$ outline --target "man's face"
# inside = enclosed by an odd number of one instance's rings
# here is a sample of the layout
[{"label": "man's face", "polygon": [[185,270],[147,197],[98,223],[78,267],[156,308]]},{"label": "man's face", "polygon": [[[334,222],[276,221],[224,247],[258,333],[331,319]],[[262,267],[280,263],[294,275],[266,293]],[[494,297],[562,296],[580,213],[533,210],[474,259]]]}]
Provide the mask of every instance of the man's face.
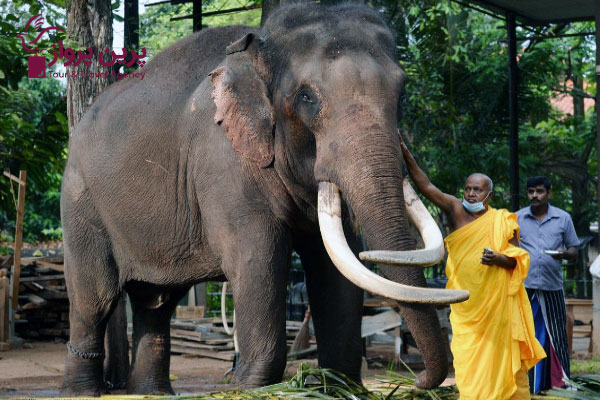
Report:
[{"label": "man's face", "polygon": [[491,196],[488,196],[489,191],[489,184],[488,180],[483,177],[477,176],[469,176],[466,181],[464,191],[464,197],[467,202],[471,203],[484,202],[485,206],[489,201]]},{"label": "man's face", "polygon": [[532,206],[546,205],[551,194],[551,192],[546,189],[544,185],[539,185],[535,187],[528,187],[528,197]]}]

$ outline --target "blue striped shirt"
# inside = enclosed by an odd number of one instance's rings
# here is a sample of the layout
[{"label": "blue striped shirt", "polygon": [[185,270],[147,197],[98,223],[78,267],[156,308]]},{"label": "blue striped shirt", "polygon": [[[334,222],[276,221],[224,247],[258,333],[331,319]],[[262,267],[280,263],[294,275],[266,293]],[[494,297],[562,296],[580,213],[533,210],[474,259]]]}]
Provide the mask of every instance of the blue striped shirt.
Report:
[{"label": "blue striped shirt", "polygon": [[568,213],[558,208],[548,205],[548,213],[540,223],[532,213],[530,207],[526,207],[516,212],[520,229],[520,246],[530,254],[530,269],[524,284],[526,288],[548,290],[563,290],[563,281],[561,265],[561,260],[557,260],[544,253],[543,250],[555,250],[561,247],[565,250],[571,247],[579,245],[579,241],[575,231],[571,217]]}]

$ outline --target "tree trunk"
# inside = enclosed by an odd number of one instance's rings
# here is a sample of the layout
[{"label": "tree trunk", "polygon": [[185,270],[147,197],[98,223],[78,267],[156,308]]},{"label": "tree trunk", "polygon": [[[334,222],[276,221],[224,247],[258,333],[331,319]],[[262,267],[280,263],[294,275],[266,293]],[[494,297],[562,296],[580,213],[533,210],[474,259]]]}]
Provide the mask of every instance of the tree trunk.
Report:
[{"label": "tree trunk", "polygon": [[[94,56],[91,64],[88,68],[82,63],[75,67],[67,66],[67,108],[69,123],[69,139],[77,124],[93,101],[113,80],[111,69],[100,65],[97,60],[98,54],[106,49],[112,50],[113,34],[112,25],[113,19],[110,0],[67,0],[67,32],[71,41],[76,42],[80,49],[92,49]],[[88,73],[105,73],[105,76],[89,78]]]}]

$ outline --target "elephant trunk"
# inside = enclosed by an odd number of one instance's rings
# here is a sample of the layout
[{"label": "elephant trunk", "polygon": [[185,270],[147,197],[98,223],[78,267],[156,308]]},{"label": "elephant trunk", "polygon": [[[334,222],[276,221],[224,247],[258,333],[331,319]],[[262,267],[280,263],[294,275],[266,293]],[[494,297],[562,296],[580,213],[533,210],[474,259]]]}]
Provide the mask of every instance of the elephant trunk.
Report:
[{"label": "elephant trunk", "polygon": [[[339,166],[336,170],[336,176],[330,178],[340,189],[346,203],[355,215],[370,249],[396,251],[414,249],[416,244],[409,234],[408,223],[403,193],[400,146],[396,135],[375,132],[360,136],[363,140],[352,144],[353,138],[350,134],[345,142],[350,144],[347,152],[353,156],[336,159]],[[448,339],[442,334],[435,307],[430,304],[416,304],[399,302],[401,313],[406,320],[423,357],[426,368],[419,376],[416,383],[419,388],[431,388],[439,385],[446,378],[448,369],[447,348]],[[422,269],[413,267],[399,267],[380,265],[387,278],[404,285],[427,287]]]}]

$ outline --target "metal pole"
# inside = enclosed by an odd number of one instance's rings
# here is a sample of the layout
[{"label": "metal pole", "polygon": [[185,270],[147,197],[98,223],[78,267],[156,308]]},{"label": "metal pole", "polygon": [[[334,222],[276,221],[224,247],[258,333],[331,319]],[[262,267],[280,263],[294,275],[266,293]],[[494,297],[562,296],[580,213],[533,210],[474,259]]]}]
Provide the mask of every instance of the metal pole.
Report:
[{"label": "metal pole", "polygon": [[[600,358],[600,280],[593,277],[593,319],[592,323],[593,328],[591,338],[593,345],[592,351],[594,358]],[[597,88],[600,88],[600,0],[595,0],[595,30],[596,52],[596,78]],[[597,129],[597,156],[600,160],[600,90],[597,90],[596,99]],[[600,223],[600,180],[599,178],[597,189],[597,202],[598,220]],[[597,177],[600,178],[600,161],[598,164]],[[600,228],[598,231],[598,245],[600,248]]]},{"label": "metal pole", "polygon": [[124,39],[125,47],[128,51],[133,50],[139,50],[139,4],[138,0],[125,0],[124,15]]},{"label": "metal pole", "polygon": [[194,32],[199,31],[202,29],[202,0],[193,0],[193,30]]},{"label": "metal pole", "polygon": [[508,78],[509,90],[509,115],[510,127],[509,140],[510,160],[509,167],[511,210],[516,212],[519,208],[519,173],[518,150],[518,101],[517,97],[518,85],[517,51],[516,46],[516,27],[515,14],[511,12],[507,12],[506,17],[508,36],[508,42],[509,74]]}]

